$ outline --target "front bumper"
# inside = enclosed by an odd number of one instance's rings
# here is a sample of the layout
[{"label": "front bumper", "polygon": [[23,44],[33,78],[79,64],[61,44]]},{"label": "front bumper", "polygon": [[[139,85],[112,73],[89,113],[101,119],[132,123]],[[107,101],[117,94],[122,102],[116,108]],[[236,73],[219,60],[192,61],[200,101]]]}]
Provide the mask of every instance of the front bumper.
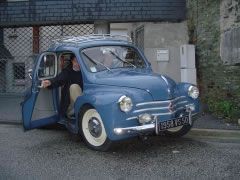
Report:
[{"label": "front bumper", "polygon": [[[146,133],[155,132],[157,134],[159,133],[158,129],[158,125],[157,116],[155,116],[153,122],[149,124],[139,125],[141,126],[136,126],[121,128],[114,128],[114,133],[117,135],[131,134],[135,134],[137,133],[142,134]],[[185,110],[188,112],[189,120],[189,124],[192,125],[192,110],[190,108]]]},{"label": "front bumper", "polygon": [[123,128],[114,128],[114,133],[117,135],[129,134],[134,133],[145,133],[149,132],[154,131],[156,127],[155,123],[151,123],[153,124],[149,124],[138,126],[129,127]]}]

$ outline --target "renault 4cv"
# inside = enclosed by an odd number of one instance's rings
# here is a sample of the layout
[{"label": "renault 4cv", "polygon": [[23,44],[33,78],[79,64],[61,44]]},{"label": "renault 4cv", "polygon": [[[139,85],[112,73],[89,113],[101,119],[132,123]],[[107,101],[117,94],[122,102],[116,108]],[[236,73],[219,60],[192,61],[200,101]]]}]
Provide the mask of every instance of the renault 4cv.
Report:
[{"label": "renault 4cv", "polygon": [[[199,112],[199,90],[195,85],[187,83],[177,83],[167,76],[159,74],[153,72],[150,64],[142,52],[127,39],[123,39],[122,36],[104,35],[89,35],[91,36],[71,37],[66,37],[56,40],[47,51],[40,54],[37,58],[36,63],[33,69],[29,71],[29,75],[32,80],[32,86],[26,94],[24,101],[22,103],[22,117],[24,129],[29,130],[53,124],[57,122],[63,124],[72,133],[78,134],[82,136],[87,146],[92,149],[102,151],[108,150],[112,143],[121,140],[133,137],[147,135],[162,135],[172,137],[179,137],[184,135],[190,131],[193,121],[193,116]],[[74,117],[70,119],[65,116],[62,116],[59,109],[61,96],[61,88],[57,88],[49,89],[40,87],[43,80],[54,78],[62,71],[64,67],[63,63],[69,63],[69,57],[74,54],[81,69],[83,84],[83,92],[76,100],[74,104]]]}]

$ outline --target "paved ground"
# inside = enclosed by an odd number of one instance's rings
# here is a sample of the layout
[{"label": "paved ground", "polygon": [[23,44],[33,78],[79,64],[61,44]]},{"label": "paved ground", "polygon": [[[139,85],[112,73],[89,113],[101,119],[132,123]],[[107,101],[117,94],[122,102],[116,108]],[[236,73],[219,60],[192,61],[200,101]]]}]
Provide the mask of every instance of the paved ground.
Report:
[{"label": "paved ground", "polygon": [[87,149],[83,143],[78,137],[70,135],[66,130],[47,130],[39,129],[30,131],[24,133],[20,126],[0,124],[0,179],[78,179],[82,178],[107,179],[130,179],[134,178],[143,179],[201,179],[240,179],[240,134],[237,133],[226,138],[222,136],[214,136],[203,134],[199,136],[199,132],[194,132],[183,138],[177,139],[170,139],[155,137],[151,137],[147,144],[136,139],[120,143],[109,152],[98,152]]},{"label": "paved ground", "polygon": [[21,112],[20,101],[21,103],[23,99],[22,97],[10,96],[0,96],[0,122],[18,123],[22,122],[21,121]]},{"label": "paved ground", "polygon": [[236,124],[226,123],[224,120],[224,119],[217,118],[209,114],[204,114],[203,116],[199,116],[199,117],[195,122],[193,126],[194,128],[207,129],[216,129],[233,130],[240,130],[240,125]]}]

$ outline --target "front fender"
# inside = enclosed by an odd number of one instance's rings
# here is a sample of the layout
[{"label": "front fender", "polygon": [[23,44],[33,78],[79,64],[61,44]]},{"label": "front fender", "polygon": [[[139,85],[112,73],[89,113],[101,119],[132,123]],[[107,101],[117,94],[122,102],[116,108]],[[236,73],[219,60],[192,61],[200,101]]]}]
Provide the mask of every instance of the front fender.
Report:
[{"label": "front fender", "polygon": [[[116,127],[122,127],[126,126],[127,123],[128,126],[135,125],[137,124],[133,121],[126,121],[127,118],[131,115],[131,111],[128,113],[122,112],[120,109],[118,101],[121,96],[126,95],[132,98],[134,104],[140,102],[144,100],[152,100],[150,95],[146,92],[145,91],[136,89],[120,87],[96,87],[96,88],[85,90],[82,96],[79,96],[76,101],[74,109],[75,109],[76,114],[77,118],[81,109],[84,105],[88,104],[92,106],[97,110],[100,115],[102,119],[109,139],[114,140],[118,140],[129,137],[129,135],[127,136],[116,136],[112,130]],[[78,123],[77,122],[76,127],[78,127]]]},{"label": "front fender", "polygon": [[199,113],[200,109],[200,104],[199,97],[196,99],[191,98],[188,94],[188,90],[189,86],[193,85],[194,87],[195,85],[188,83],[180,83],[178,84],[177,85],[178,94],[179,96],[183,96],[187,97],[187,100],[191,103],[195,105],[195,111],[191,112],[194,114],[195,114]]},{"label": "front fender", "polygon": [[87,104],[92,106],[97,110],[101,117],[103,121],[106,132],[109,138],[111,136],[110,134],[111,130],[114,125],[114,121],[110,118],[108,117],[113,117],[114,115],[113,110],[115,107],[113,104],[114,101],[116,103],[119,97],[120,99],[121,95],[122,94],[115,93],[111,92],[113,93],[104,93],[104,96],[102,93],[90,94],[84,94],[81,96],[77,98],[74,109],[75,109],[75,112],[77,112],[77,117],[79,117],[79,113],[82,107]]}]

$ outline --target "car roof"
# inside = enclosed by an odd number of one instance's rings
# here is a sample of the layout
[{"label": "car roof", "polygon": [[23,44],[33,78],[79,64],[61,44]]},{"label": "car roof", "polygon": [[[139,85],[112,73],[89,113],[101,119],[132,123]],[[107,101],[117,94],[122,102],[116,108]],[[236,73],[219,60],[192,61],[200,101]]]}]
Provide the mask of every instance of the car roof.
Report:
[{"label": "car roof", "polygon": [[63,37],[59,39],[53,40],[53,42],[49,49],[47,50],[52,51],[56,51],[76,49],[92,46],[105,45],[127,45],[132,44],[131,38],[127,36],[120,35],[116,35],[102,34],[101,35],[97,34],[98,35],[93,35],[74,37]]}]

